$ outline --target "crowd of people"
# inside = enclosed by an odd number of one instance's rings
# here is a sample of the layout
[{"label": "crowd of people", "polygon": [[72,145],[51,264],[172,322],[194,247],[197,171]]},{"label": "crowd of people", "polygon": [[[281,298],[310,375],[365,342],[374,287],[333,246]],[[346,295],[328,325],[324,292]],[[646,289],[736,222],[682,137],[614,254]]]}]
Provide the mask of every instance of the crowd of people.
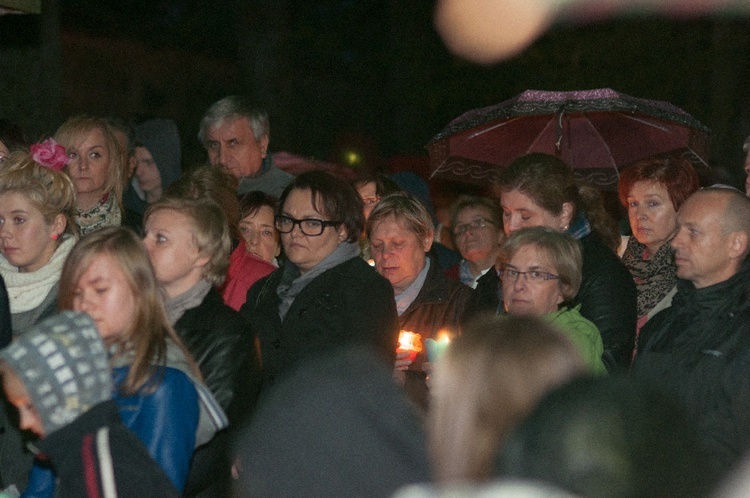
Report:
[{"label": "crowd of people", "polygon": [[208,157],[207,164],[183,170],[179,132],[171,119],[151,118],[132,123],[120,119],[80,115],[69,118],[49,138],[32,144],[14,123],[0,119],[0,427],[0,496],[432,496],[522,490],[560,496],[707,496],[738,471],[750,446],[750,198],[726,185],[701,185],[690,161],[678,155],[644,159],[622,169],[618,189],[630,229],[622,231],[595,188],[577,180],[562,159],[538,152],[521,156],[500,172],[496,183],[471,195],[455,195],[438,224],[426,181],[411,173],[368,172],[351,181],[322,170],[290,175],[272,163],[269,116],[242,96],[229,96],[211,105],[197,128]]}]

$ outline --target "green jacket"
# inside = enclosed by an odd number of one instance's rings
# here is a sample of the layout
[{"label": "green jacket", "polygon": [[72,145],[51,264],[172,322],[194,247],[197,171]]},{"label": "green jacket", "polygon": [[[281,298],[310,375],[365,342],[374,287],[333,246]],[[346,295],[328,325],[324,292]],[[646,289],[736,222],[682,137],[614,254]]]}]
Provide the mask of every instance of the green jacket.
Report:
[{"label": "green jacket", "polygon": [[605,375],[607,371],[601,359],[603,351],[603,344],[600,332],[594,323],[582,316],[579,311],[581,306],[580,304],[572,308],[565,307],[541,317],[565,333],[581,354],[590,372],[595,375]]}]

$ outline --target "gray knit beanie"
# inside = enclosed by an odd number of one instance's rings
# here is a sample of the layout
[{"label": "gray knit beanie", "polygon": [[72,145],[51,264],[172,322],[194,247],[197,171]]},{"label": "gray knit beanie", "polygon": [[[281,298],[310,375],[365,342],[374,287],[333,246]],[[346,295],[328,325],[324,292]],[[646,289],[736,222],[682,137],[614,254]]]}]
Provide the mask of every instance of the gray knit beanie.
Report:
[{"label": "gray knit beanie", "polygon": [[42,421],[45,431],[48,435],[70,423],[95,405],[112,398],[113,382],[107,352],[94,323],[88,315],[71,311],[64,311],[41,322],[20,337],[9,346],[0,352],[0,357],[21,379]]}]

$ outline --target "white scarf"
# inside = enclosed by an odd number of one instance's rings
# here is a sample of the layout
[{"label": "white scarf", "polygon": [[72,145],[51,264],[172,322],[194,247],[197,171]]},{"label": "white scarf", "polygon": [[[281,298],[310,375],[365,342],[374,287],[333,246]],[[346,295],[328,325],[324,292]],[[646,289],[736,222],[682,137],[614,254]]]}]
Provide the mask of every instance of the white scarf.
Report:
[{"label": "white scarf", "polygon": [[37,271],[21,273],[4,258],[0,255],[0,272],[5,282],[9,297],[11,314],[22,313],[36,308],[42,303],[52,289],[59,281],[63,265],[75,242],[75,238],[70,235],[63,235],[62,242],[58,245],[49,262]]}]

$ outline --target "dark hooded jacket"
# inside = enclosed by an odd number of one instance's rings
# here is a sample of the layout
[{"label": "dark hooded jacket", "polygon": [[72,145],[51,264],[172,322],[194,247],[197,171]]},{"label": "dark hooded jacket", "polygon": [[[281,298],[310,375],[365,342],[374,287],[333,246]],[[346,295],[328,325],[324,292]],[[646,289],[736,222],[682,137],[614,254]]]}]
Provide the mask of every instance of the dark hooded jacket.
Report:
[{"label": "dark hooded jacket", "polygon": [[[181,149],[179,131],[174,121],[167,119],[158,118],[145,121],[135,126],[136,146],[141,146],[147,149],[154,159],[161,178],[162,190],[166,191],[168,187],[178,180],[181,174]],[[145,199],[141,198],[133,185],[137,181],[134,174],[133,179],[128,184],[123,194],[123,203],[125,210],[123,224],[140,231],[142,223],[142,217],[148,205]]]},{"label": "dark hooded jacket", "polygon": [[697,290],[690,282],[678,280],[678,289],[671,306],[654,316],[641,330],[638,351],[632,369],[633,374],[661,388],[680,402],[695,427],[699,440],[706,450],[714,469],[725,472],[750,446],[750,264],[746,261],[739,272],[724,282]]}]

